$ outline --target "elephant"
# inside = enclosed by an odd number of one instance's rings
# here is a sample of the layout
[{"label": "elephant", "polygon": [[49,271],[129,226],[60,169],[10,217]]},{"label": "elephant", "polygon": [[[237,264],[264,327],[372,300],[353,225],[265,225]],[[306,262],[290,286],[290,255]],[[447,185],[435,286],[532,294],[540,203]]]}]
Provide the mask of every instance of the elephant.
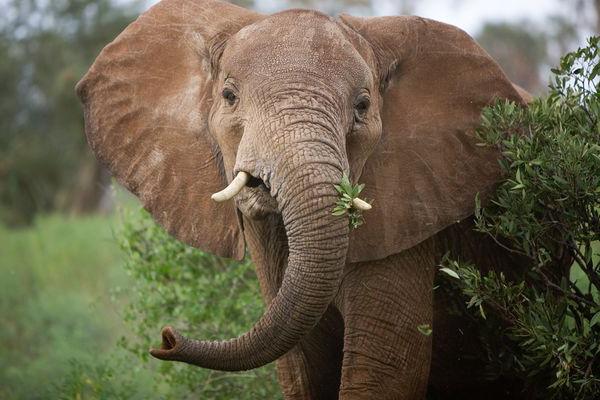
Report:
[{"label": "elephant", "polygon": [[[316,11],[293,9],[266,16],[220,0],[163,0],[148,10],[105,47],[76,88],[84,107],[86,138],[95,155],[173,237],[192,246],[223,257],[242,259],[247,249],[255,265],[266,310],[252,328],[237,338],[219,341],[191,340],[170,327],[163,328],[161,346],[150,353],[158,359],[184,362],[204,368],[228,371],[250,370],[276,361],[278,377],[285,399],[424,399],[428,392],[436,398],[518,398],[518,382],[484,380],[481,367],[467,355],[477,352],[477,334],[445,309],[446,298],[434,290],[434,277],[442,255],[448,252],[487,268],[520,274],[524,262],[472,228],[475,195],[488,200],[502,176],[497,148],[480,146],[475,133],[483,108],[502,98],[525,106],[529,95],[512,83],[494,60],[464,30],[436,21],[412,16],[362,17],[343,15],[334,18]],[[347,217],[331,214],[340,194],[334,188],[346,174],[353,184],[364,183],[364,199],[371,200],[362,227],[350,229]],[[424,334],[418,326],[431,326],[433,335]]]}]

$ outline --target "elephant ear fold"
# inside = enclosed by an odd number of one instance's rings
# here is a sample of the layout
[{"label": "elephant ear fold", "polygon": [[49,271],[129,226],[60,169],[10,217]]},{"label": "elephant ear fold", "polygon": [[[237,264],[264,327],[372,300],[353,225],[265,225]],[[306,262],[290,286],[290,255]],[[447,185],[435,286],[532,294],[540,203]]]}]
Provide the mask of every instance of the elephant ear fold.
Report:
[{"label": "elephant ear fold", "polygon": [[379,259],[412,247],[450,225],[473,214],[476,194],[480,193],[483,199],[492,192],[501,175],[497,160],[499,155],[496,149],[480,147],[474,131],[480,122],[481,109],[503,97],[523,105],[523,101],[496,62],[464,32],[455,27],[435,21],[414,17],[356,18],[342,15],[341,20],[363,36],[371,45],[377,61],[381,81],[382,103],[381,115],[383,128],[381,141],[367,162],[359,180],[366,185],[364,197],[374,199],[373,209],[365,213],[365,225],[354,231],[348,257],[351,262]]},{"label": "elephant ear fold", "polygon": [[144,206],[166,230],[181,241],[217,255],[241,259],[244,253],[244,243],[233,203],[217,204],[210,199],[210,194],[221,189],[227,184],[220,155],[207,130],[208,113],[212,99],[211,66],[213,49],[220,48],[228,36],[259,19],[259,15],[230,4],[218,1],[164,0],[142,15],[103,50],[83,79],[77,84],[77,92],[83,102],[87,140],[99,160],[107,166],[119,182],[140,198]]}]

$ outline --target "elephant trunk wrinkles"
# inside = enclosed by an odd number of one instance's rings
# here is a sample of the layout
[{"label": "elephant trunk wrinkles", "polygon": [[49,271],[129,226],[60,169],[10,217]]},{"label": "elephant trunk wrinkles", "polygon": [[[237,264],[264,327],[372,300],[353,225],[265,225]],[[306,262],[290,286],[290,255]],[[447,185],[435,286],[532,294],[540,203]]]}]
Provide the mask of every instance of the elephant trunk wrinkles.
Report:
[{"label": "elephant trunk wrinkles", "polygon": [[289,251],[288,264],[279,291],[261,318],[251,330],[237,338],[225,341],[203,341],[186,339],[169,327],[163,330],[163,349],[151,351],[153,355],[162,359],[181,361],[211,369],[231,371],[247,370],[260,367],[276,360],[296,345],[318,322],[337,292],[340,283],[348,245],[348,223],[346,219],[332,216],[332,211],[337,195],[333,185],[340,181],[343,169],[338,161],[306,160],[296,163],[293,170],[286,174],[280,174],[281,182],[277,195],[288,240]]}]

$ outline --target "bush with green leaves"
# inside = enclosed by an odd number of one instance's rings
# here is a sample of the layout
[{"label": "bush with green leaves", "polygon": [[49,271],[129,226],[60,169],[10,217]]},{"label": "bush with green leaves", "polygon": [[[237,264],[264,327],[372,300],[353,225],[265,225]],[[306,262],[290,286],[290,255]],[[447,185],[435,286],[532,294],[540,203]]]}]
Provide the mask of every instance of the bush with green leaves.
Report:
[{"label": "bush with green leaves", "polygon": [[465,312],[478,321],[488,352],[486,358],[490,376],[511,374],[525,379],[527,390],[538,398],[577,399],[597,399],[600,391],[600,98],[598,91],[600,76],[599,37],[592,37],[584,47],[563,57],[558,68],[552,70],[554,76],[548,97],[537,99],[526,108],[507,102],[500,102],[484,110],[479,134],[484,146],[496,146],[502,151],[501,168],[506,174],[490,203],[483,208],[476,200],[476,229],[489,235],[508,250],[526,256],[531,263],[526,282],[513,282],[500,273],[492,272],[482,276],[477,266],[446,258],[443,269],[452,285],[466,296]]},{"label": "bush with green leaves", "polygon": [[156,382],[158,393],[162,384],[167,383],[169,387],[169,397],[178,398],[226,399],[275,399],[281,397],[273,365],[241,373],[212,371],[180,363],[159,361],[149,356],[148,349],[160,345],[160,329],[168,323],[187,336],[206,339],[224,339],[237,336],[250,328],[259,318],[264,310],[253,266],[248,259],[239,262],[210,255],[183,244],[170,236],[145,212],[125,214],[123,227],[118,235],[119,244],[126,254],[126,270],[133,276],[134,286],[126,288],[131,301],[125,312],[125,318],[132,330],[132,335],[121,339],[121,346],[139,356],[141,362],[159,369],[160,378]]}]

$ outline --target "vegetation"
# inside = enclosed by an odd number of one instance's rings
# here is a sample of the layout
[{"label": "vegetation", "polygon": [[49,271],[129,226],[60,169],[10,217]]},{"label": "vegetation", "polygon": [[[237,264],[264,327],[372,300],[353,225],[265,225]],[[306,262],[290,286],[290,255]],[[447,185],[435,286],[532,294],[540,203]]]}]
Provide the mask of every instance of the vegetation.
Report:
[{"label": "vegetation", "polygon": [[48,1],[42,0],[4,0],[1,5],[3,12],[0,18],[0,121],[0,221],[11,226],[20,226],[32,223],[36,213],[58,210],[67,211],[88,211],[96,209],[103,193],[102,183],[107,186],[109,182],[108,174],[96,164],[87,148],[85,141],[81,108],[74,92],[74,87],[104,45],[111,41],[133,18],[140,2],[132,2],[127,6],[114,4],[111,0]]},{"label": "vegetation", "polygon": [[[113,335],[124,335],[127,331],[118,312],[124,298],[111,296],[111,287],[129,286],[129,279],[120,267],[121,261],[119,250],[114,243],[109,221],[104,217],[65,219],[59,215],[37,219],[31,229],[15,231],[0,227],[1,258],[0,263],[0,314],[3,318],[0,333],[0,399],[26,399],[75,398],[79,395],[105,393],[104,398],[134,398],[127,396],[113,396],[108,394],[127,394],[124,390],[125,381],[118,379],[107,385],[111,370],[117,370],[119,361],[106,354],[115,346]],[[148,379],[142,373],[136,377],[136,392],[145,399],[144,381]],[[130,362],[128,367],[135,370],[135,364]]]},{"label": "vegetation", "polygon": [[476,210],[477,229],[492,236],[502,245],[530,260],[530,270],[525,282],[511,282],[504,275],[491,272],[482,276],[477,267],[457,260],[446,260],[444,270],[467,299],[466,310],[480,322],[489,350],[487,357],[490,375],[509,374],[526,378],[528,389],[540,398],[577,399],[595,399],[600,391],[600,99],[598,92],[600,69],[599,37],[594,37],[588,40],[588,46],[563,56],[559,68],[552,70],[555,75],[548,97],[538,99],[526,109],[503,101],[483,112],[483,124],[479,133],[486,145],[498,146],[502,152],[501,166],[506,175],[489,206]]},{"label": "vegetation", "polygon": [[[37,218],[32,227],[17,231],[0,227],[0,239],[3,251],[0,260],[1,290],[0,313],[3,317],[3,327],[0,331],[0,399],[152,399],[175,398],[232,399],[281,398],[272,366],[246,373],[234,374],[204,370],[181,364],[158,361],[148,356],[148,348],[160,344],[160,329],[163,324],[172,324],[191,336],[214,339],[237,335],[251,326],[263,309],[253,268],[248,261],[239,263],[214,257],[182,245],[159,228],[144,211],[125,211],[121,223],[117,217],[82,217],[66,219],[59,215]],[[127,267],[123,268],[124,253]]]},{"label": "vegetation", "polygon": [[355,229],[362,225],[364,221],[363,218],[362,211],[356,208],[353,203],[354,199],[358,198],[364,188],[364,184],[352,185],[347,175],[344,174],[339,185],[334,185],[339,197],[332,212],[333,216],[339,216],[348,215],[349,223],[350,228]]},{"label": "vegetation", "polygon": [[158,361],[150,358],[147,350],[160,344],[160,329],[168,322],[185,336],[206,339],[224,339],[237,336],[250,328],[263,312],[263,306],[253,266],[247,259],[241,262],[216,257],[183,244],[167,234],[144,210],[137,214],[128,213],[123,227],[119,234],[119,243],[127,256],[126,269],[135,282],[126,289],[131,301],[125,312],[125,319],[133,330],[135,339],[122,338],[121,345],[139,357],[140,361],[146,364],[159,365],[160,381],[166,381],[173,389],[172,393],[177,398],[232,399],[280,398],[281,394],[275,378],[274,365],[241,373],[222,372],[192,367],[186,364]]}]

